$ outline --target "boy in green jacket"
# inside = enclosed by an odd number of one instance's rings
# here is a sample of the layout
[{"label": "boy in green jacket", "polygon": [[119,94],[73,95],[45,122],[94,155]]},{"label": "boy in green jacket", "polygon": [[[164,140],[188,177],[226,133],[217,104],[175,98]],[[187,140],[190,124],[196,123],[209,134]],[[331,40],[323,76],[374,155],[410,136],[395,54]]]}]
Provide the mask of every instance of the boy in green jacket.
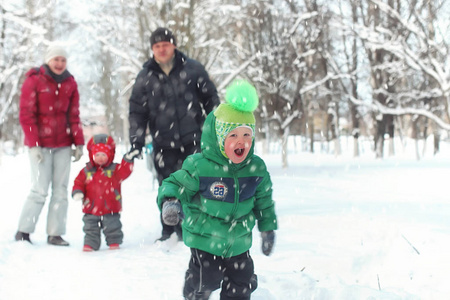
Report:
[{"label": "boy in green jacket", "polygon": [[158,205],[162,211],[163,221],[168,225],[176,224],[184,214],[182,225],[184,243],[191,248],[191,257],[186,275],[183,292],[185,299],[208,299],[211,293],[222,286],[220,299],[250,299],[250,294],[257,288],[257,278],[254,272],[254,264],[249,252],[252,245],[252,231],[256,223],[262,237],[262,251],[266,256],[271,253],[274,244],[277,222],[272,195],[272,183],[264,161],[254,154],[255,122],[253,111],[258,107],[258,98],[255,88],[246,81],[240,80],[233,83],[227,88],[225,100],[218,108],[209,114],[205,121],[201,141],[202,152],[188,156],[180,170],[172,173],[170,177],[164,180],[158,191]]}]

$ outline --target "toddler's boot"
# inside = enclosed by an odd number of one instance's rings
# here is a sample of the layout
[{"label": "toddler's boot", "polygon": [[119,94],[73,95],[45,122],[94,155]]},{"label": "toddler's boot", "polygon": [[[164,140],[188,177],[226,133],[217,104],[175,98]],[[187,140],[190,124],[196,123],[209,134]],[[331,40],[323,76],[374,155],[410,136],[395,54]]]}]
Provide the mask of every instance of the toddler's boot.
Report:
[{"label": "toddler's boot", "polygon": [[119,244],[115,243],[110,245],[109,246],[110,251],[111,250],[115,250],[120,249],[120,248]]},{"label": "toddler's boot", "polygon": [[89,245],[84,245],[83,247],[83,251],[86,252],[92,252],[93,250],[93,248]]}]

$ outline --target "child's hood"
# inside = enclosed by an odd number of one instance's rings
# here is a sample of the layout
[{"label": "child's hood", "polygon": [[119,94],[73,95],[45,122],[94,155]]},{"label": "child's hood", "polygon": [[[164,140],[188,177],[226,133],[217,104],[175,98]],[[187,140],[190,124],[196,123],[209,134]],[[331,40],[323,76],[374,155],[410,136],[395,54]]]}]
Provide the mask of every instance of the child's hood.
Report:
[{"label": "child's hood", "polygon": [[[201,139],[201,147],[202,153],[205,157],[223,165],[232,164],[232,162],[228,159],[221,153],[219,143],[216,132],[215,128],[216,118],[213,111],[209,113],[204,123],[203,128]],[[253,139],[252,145],[250,150],[245,160],[238,165],[245,164],[253,156],[254,152],[255,139]]]},{"label": "child's hood", "polygon": [[108,157],[108,162],[103,166],[106,167],[112,163],[114,159],[115,153],[115,142],[112,137],[106,134],[97,134],[92,137],[87,144],[87,148],[89,155],[89,159],[92,165],[98,167],[98,165],[94,162],[93,158],[95,153],[100,151],[105,153]]}]

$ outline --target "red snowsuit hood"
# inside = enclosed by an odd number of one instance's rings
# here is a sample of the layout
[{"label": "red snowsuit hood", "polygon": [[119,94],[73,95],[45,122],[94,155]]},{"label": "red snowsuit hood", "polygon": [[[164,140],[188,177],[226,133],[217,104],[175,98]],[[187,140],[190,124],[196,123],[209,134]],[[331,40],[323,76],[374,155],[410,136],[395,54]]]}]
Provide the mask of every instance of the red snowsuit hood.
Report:
[{"label": "red snowsuit hood", "polygon": [[115,154],[115,142],[112,137],[106,134],[97,134],[90,139],[87,145],[87,149],[89,154],[89,159],[92,165],[98,167],[98,164],[95,163],[93,158],[96,152],[104,152],[108,157],[108,162],[102,167],[104,168],[108,166],[113,162]]}]

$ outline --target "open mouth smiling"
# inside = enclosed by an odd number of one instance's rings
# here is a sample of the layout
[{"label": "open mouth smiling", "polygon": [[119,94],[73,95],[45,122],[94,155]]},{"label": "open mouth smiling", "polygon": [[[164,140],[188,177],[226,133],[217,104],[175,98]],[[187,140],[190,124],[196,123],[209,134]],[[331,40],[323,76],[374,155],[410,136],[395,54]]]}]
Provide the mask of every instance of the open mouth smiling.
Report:
[{"label": "open mouth smiling", "polygon": [[242,156],[244,152],[244,148],[237,148],[239,149],[235,149],[234,153],[238,156]]}]

